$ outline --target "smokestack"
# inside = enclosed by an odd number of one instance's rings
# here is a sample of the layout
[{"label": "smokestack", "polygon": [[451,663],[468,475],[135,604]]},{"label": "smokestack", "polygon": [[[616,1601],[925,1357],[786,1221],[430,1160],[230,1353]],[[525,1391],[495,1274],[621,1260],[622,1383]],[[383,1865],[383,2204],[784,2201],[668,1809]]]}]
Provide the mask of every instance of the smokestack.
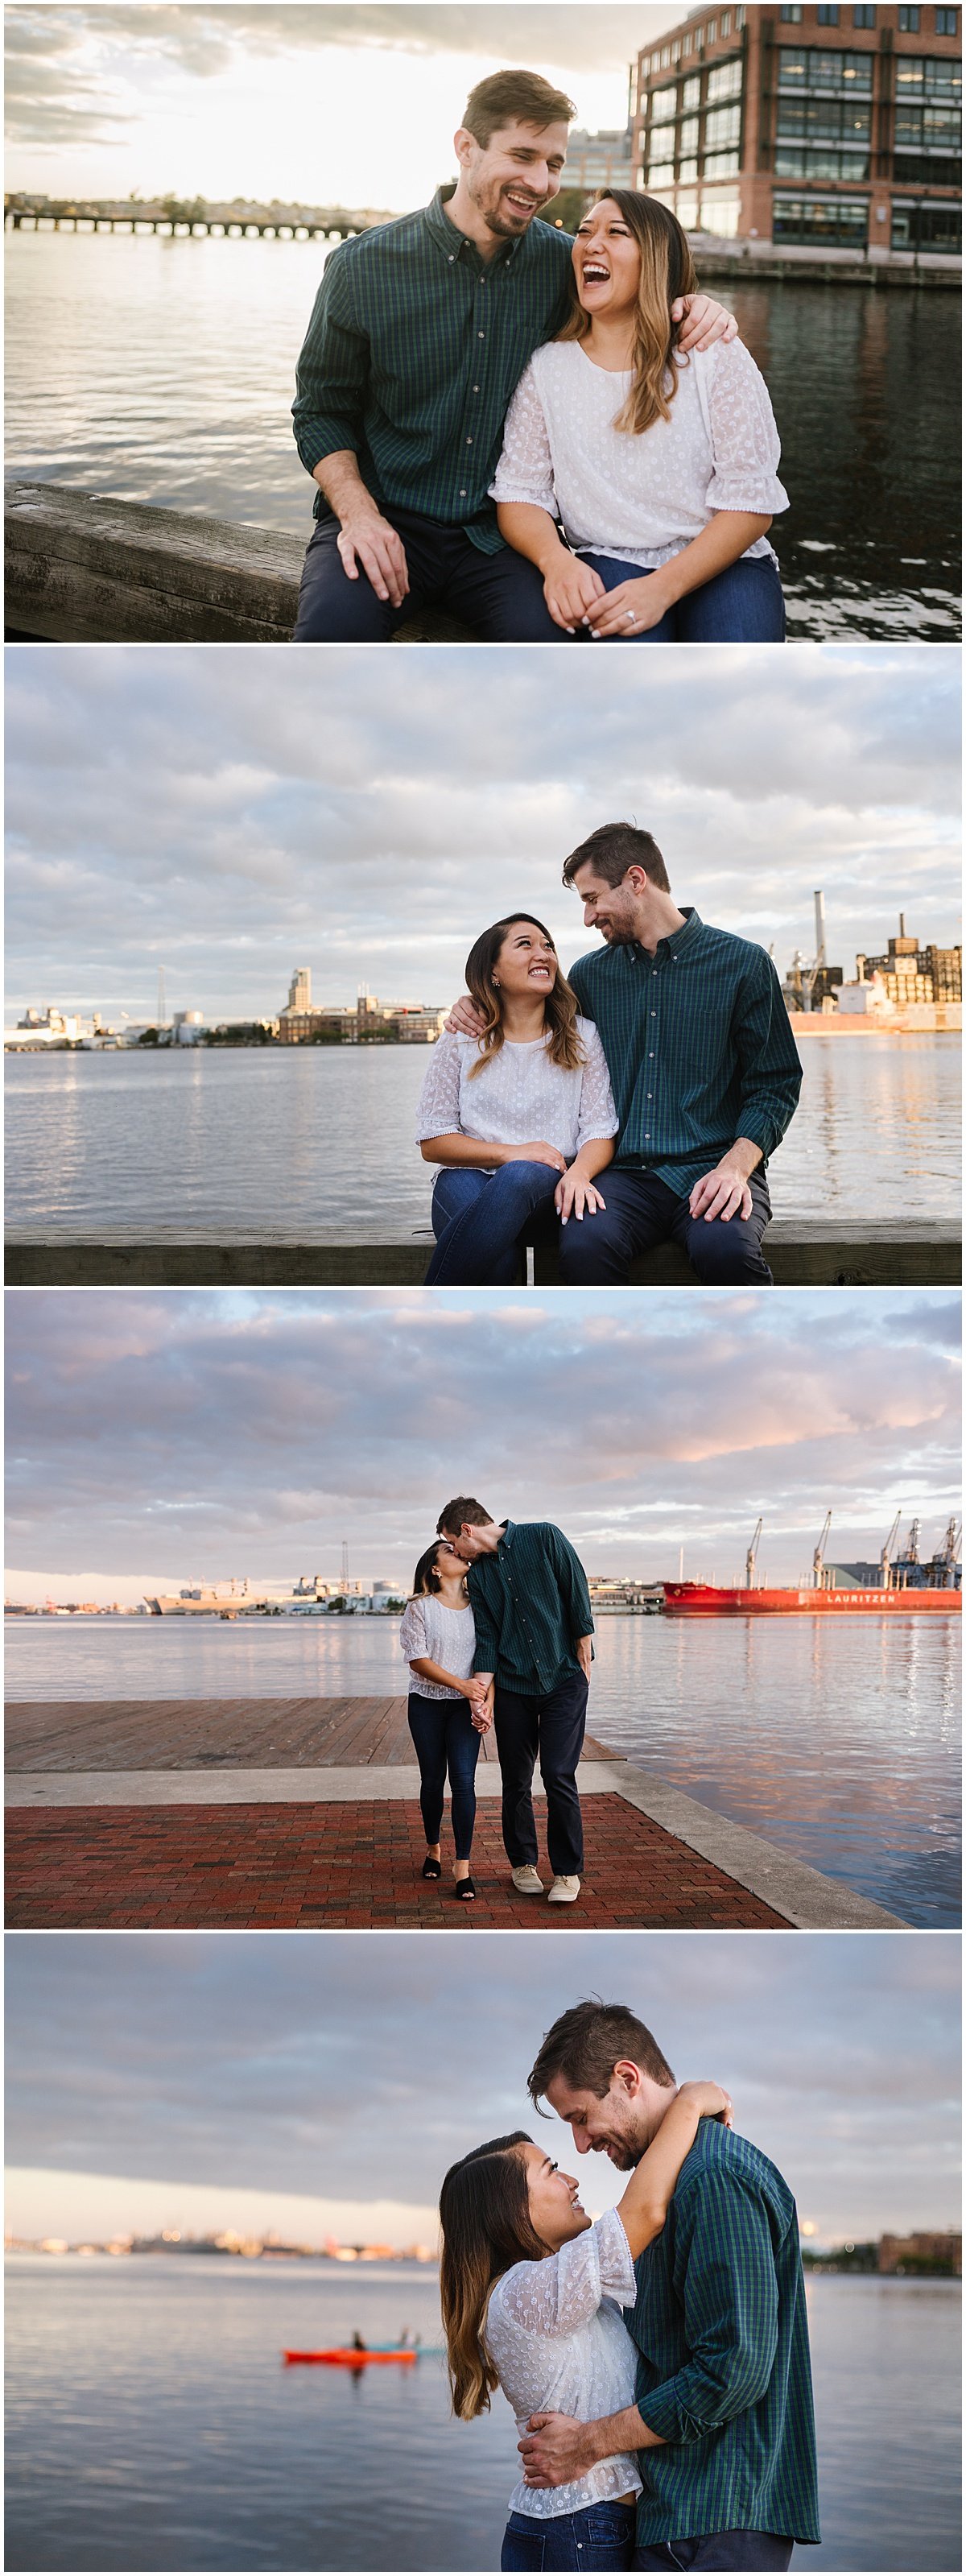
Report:
[{"label": "smokestack", "polygon": [[826,964],[826,944],[824,894],[823,890],[816,890],[814,895],[816,944],[816,967],[821,968]]},{"label": "smokestack", "polygon": [[900,937],[904,939],[906,935],[905,924],[905,918],[904,913],[900,912],[899,918],[900,932]]}]

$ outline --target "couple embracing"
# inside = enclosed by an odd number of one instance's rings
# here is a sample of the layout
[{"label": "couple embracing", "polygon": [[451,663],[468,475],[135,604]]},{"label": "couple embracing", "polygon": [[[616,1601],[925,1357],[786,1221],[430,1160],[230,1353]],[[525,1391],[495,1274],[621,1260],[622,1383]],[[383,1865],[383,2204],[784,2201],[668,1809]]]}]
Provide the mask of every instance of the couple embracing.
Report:
[{"label": "couple embracing", "polygon": [[547,1846],[552,1875],[548,1902],[569,1905],[579,1897],[583,1864],[582,1821],[576,1774],[584,1742],[594,1631],[586,1574],[573,1546],[553,1523],[496,1522],[476,1499],[461,1495],[443,1508],[436,1542],[420,1559],[401,1628],[400,1647],[410,1667],[409,1726],[419,1762],[421,1808],[427,1848],[421,1876],[438,1880],[442,1873],[440,1834],[448,1775],[456,1856],[453,1869],[455,1901],[469,1905],[477,1898],[471,1863],[476,1808],[475,1775],[482,1738],[494,1725],[502,1786],[502,1832],[515,1891],[530,1898],[543,1895],[531,1783],[538,1758],[547,1801]]},{"label": "couple embracing", "polygon": [[733,2131],[730,2096],[714,2083],[678,2084],[652,2033],[627,2006],[585,2001],[560,2016],[545,2038],[528,2079],[530,2096],[570,2125],[577,2153],[603,2152],[628,2179],[618,2207],[592,2223],[581,2206],[576,2183],[522,2131],[490,2140],[450,2168],[441,2192],[441,2297],[454,2411],[464,2422],[478,2418],[499,2386],[516,2415],[523,2474],[512,2495],[501,2557],[503,2570],[787,2570],[795,2543],[820,2540],[808,2330],[796,2208],[789,2186],[768,2158]]},{"label": "couple embracing", "polygon": [[711,1285],[772,1284],[761,1243],[771,1214],[766,1169],[798,1105],[802,1070],[773,962],[762,948],[702,921],[695,908],[676,904],[662,855],[650,834],[620,822],[597,829],[565,862],[562,880],[580,897],[585,927],[599,930],[605,945],[562,973],[551,934],[534,915],[522,911],[497,922],[476,941],[466,964],[467,990],[435,1046],[420,1099],[417,1136],[424,1159],[437,1167],[432,1213],[436,1246],[426,1284],[454,1286],[514,1284],[527,1243],[556,1243],[561,1281],[569,1286],[624,1283],[636,1258],[668,1240],[682,1247],[698,1280]]},{"label": "couple embracing", "polygon": [[460,176],[424,209],[344,242],[329,258],[299,362],[294,420],[300,458],[318,488],[295,633],[296,641],[386,641],[413,610],[444,609],[482,641],[784,641],[785,614],[779,570],[766,533],[788,499],[777,475],[780,447],[766,387],[729,314],[699,293],[688,241],[672,211],[640,190],[607,188],[587,210],[574,238],[539,216],[559,194],[574,104],[535,72],[506,69],[475,86],[453,142]]}]

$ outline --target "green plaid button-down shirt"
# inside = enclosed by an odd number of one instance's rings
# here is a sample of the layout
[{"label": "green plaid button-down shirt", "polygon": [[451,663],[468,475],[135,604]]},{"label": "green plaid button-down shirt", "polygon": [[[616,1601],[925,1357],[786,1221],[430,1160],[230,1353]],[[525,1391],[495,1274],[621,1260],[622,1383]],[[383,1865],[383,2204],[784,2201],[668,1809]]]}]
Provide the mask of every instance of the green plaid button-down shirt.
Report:
[{"label": "green plaid button-down shirt", "polygon": [[637,2507],[638,2545],[736,2529],[761,2530],[813,2543],[819,2539],[816,2455],[806,2306],[795,2202],[778,2170],[750,2143],[706,2119],[680,2175],[663,2232],[637,2261],[637,2304],[624,2317],[640,2354],[636,2401],[645,2423],[665,2444],[637,2454],[644,2490]]},{"label": "green plaid button-down shirt", "polygon": [[603,948],[577,961],[568,975],[582,1013],[597,1024],[608,1065],[620,1124],[615,1160],[651,1172],[683,1197],[741,1134],[760,1147],[764,1162],[779,1144],[797,1105],[803,1072],[773,963],[761,947],[704,923],[694,909],[684,907],[684,926],[659,942],[653,957],[638,944]]},{"label": "green plaid button-down shirt", "polygon": [[594,1627],[586,1576],[576,1552],[559,1528],[548,1523],[518,1525],[509,1520],[495,1553],[480,1558],[468,1568],[468,1590],[476,1628],[475,1671],[491,1672],[507,1687],[529,1695],[551,1690],[566,1674],[579,1670],[574,1641],[592,1635]]},{"label": "green plaid button-down shirt", "polygon": [[[533,351],[557,332],[567,309],[572,240],[538,219],[486,261],[443,212],[443,190],[429,207],[340,245],[327,262],[299,362],[293,415],[299,455],[309,474],[328,454],[353,449],[363,481],[377,501],[461,528],[484,554],[496,553],[502,545],[488,491],[501,451],[504,420],[512,395]],[[331,516],[320,490],[316,493],[315,516]]]}]

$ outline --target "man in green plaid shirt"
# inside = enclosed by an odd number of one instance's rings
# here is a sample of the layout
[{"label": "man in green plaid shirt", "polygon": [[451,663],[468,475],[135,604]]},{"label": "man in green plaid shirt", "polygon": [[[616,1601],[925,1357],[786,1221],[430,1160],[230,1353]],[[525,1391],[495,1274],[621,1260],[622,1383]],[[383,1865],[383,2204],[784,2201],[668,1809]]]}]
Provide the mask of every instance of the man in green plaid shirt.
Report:
[{"label": "man in green plaid shirt", "polygon": [[[641,2480],[634,2565],[638,2570],[785,2570],[795,2544],[820,2540],[814,2419],[807,2319],[796,2206],[785,2179],[756,2146],[706,2118],[679,2176],[663,2230],[635,2263],[636,2301],[624,2316],[639,2355],[636,2404],[616,2415],[583,2424],[556,2412],[532,2417],[520,2445],[527,2485],[543,2489],[565,2486],[616,2453],[637,2452]],[[577,2153],[604,2152],[620,2171],[631,2171],[650,2143],[677,2090],[675,2076],[650,2032],[626,2006],[585,2002],[560,2016],[544,2040],[528,2081],[534,2104],[544,2098],[571,2128]]]},{"label": "man in green plaid shirt", "polygon": [[[549,613],[538,568],[502,542],[489,492],[501,451],[504,421],[513,393],[535,349],[555,336],[569,307],[572,241],[565,232],[536,218],[560,188],[574,103],[535,73],[507,70],[478,83],[454,142],[460,173],[454,190],[439,190],[429,207],[342,244],[328,259],[299,363],[294,418],[298,454],[316,485],[316,525],[304,566],[295,640],[386,641],[406,616],[430,603],[446,608],[487,641],[565,641]],[[698,295],[672,308],[684,318],[678,346],[704,348],[737,332],[732,315]]]}]

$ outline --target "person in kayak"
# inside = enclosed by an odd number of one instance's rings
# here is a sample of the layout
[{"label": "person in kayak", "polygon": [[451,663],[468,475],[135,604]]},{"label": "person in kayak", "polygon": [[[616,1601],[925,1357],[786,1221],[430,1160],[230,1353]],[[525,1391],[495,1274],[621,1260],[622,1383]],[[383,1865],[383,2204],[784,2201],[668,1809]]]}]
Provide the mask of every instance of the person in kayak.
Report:
[{"label": "person in kayak", "polygon": [[[443,2239],[440,2288],[454,2414],[468,2423],[489,2409],[491,2391],[501,2386],[524,2437],[533,2416],[549,2409],[588,2421],[633,2404],[638,2355],[619,2311],[635,2304],[635,2261],[662,2231],[679,2176],[705,2118],[732,2124],[731,2098],[716,2083],[681,2085],[615,2209],[592,2223],[579,2201],[577,2183],[522,2131],[490,2141],[455,2164],[445,2176],[439,2204]],[[511,2498],[500,2568],[623,2569],[633,2565],[636,2499],[642,2484],[633,2453],[604,2458],[566,2487],[533,2492],[521,2479]]]}]

